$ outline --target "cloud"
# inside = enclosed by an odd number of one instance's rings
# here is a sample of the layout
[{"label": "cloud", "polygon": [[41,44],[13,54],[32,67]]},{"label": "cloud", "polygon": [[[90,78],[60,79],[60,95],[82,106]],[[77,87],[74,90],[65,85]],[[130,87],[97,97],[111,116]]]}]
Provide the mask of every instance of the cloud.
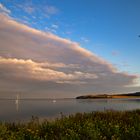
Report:
[{"label": "cloud", "polygon": [[51,27],[55,29],[58,29],[59,26],[55,24],[51,24],[53,25]]},{"label": "cloud", "polygon": [[0,75],[3,77],[10,77],[22,79],[29,79],[43,81],[51,81],[58,82],[63,81],[63,84],[66,80],[66,84],[68,80],[72,80],[74,82],[73,80],[88,79],[95,79],[98,77],[94,74],[86,73],[84,73],[77,71],[72,72],[74,73],[69,73],[67,74],[63,72],[57,71],[50,68],[53,67],[51,68],[55,67],[53,68],[63,67],[67,67],[67,66],[60,64],[50,64],[46,62],[44,63],[40,63],[34,62],[31,60],[15,59],[7,58],[9,59],[1,58],[0,61],[0,69],[2,74]]},{"label": "cloud", "polygon": [[57,28],[58,30],[59,26],[55,24],[53,24],[49,27],[45,27],[46,32],[55,33],[56,35],[57,31]]},{"label": "cloud", "polygon": [[15,10],[16,9],[21,10],[27,13],[28,14],[32,14],[36,11],[36,7],[33,5],[32,1],[27,1],[29,2],[17,3],[14,5]]},{"label": "cloud", "polygon": [[122,92],[129,91],[134,88],[135,82],[139,76],[126,73],[120,72],[111,64],[98,56],[85,49],[80,47],[78,43],[62,38],[50,33],[46,33],[29,27],[16,21],[15,21],[7,16],[0,14],[0,65],[0,88],[2,92],[9,90],[11,91],[21,88],[19,89],[27,93],[38,93],[44,93],[43,96],[51,95],[52,92],[56,96],[63,95],[63,97],[68,97],[80,94],[91,93],[103,93]]},{"label": "cloud", "polygon": [[0,13],[6,14],[10,14],[12,12],[4,6],[2,6],[4,5],[0,3]]},{"label": "cloud", "polygon": [[40,17],[44,17],[48,18],[53,15],[55,15],[59,13],[59,9],[52,5],[47,4],[35,6],[37,5],[32,1],[28,2],[25,2],[21,4],[22,3],[14,5],[17,6],[15,7],[19,9],[20,7],[20,9],[33,17],[36,15],[37,17],[39,12],[40,14],[41,12],[39,19]]},{"label": "cloud", "polygon": [[52,15],[57,14],[59,11],[56,7],[48,5],[45,7],[44,8],[44,12],[45,10],[47,14]]},{"label": "cloud", "polygon": [[28,14],[32,14],[35,10],[35,8],[30,6],[25,6],[27,7],[23,7],[24,11],[28,13]]},{"label": "cloud", "polygon": [[84,37],[81,37],[81,41],[85,43],[88,43],[89,41],[90,40]]},{"label": "cloud", "polygon": [[0,67],[2,71],[0,72],[2,73],[1,76],[4,77],[8,77],[6,78],[11,77],[21,79],[30,79],[42,81],[51,81],[61,79],[65,79],[67,77],[64,73],[49,69],[50,68],[42,68],[40,62],[39,64],[34,62],[31,60],[14,59],[7,59],[1,58],[0,61]]}]

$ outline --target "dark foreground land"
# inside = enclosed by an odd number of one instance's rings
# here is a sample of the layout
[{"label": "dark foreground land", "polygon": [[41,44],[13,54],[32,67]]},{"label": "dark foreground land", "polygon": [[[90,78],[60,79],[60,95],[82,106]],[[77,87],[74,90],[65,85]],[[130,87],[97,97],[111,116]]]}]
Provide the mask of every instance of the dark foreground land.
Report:
[{"label": "dark foreground land", "polygon": [[137,110],[133,111],[126,111],[121,112],[111,111],[100,112],[84,113],[85,114],[78,113],[74,115],[70,115],[69,117],[64,117],[63,114],[61,119],[57,119],[53,121],[49,121],[45,120],[42,122],[38,122],[40,121],[36,118],[32,118],[31,122],[25,123],[0,123],[0,140],[140,140],[140,110]]}]

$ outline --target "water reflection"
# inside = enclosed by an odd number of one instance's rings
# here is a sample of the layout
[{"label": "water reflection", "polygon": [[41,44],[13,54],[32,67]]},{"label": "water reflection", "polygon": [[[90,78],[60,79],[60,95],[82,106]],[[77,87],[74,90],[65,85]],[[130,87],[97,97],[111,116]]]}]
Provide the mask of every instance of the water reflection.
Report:
[{"label": "water reflection", "polygon": [[81,100],[77,99],[77,102],[80,103],[85,104],[83,103],[88,104],[92,103],[91,104],[94,102],[94,103],[98,102],[102,103],[106,103],[110,100],[108,99],[79,99]]},{"label": "water reflection", "polygon": [[5,121],[25,120],[31,118],[31,116],[46,117],[52,118],[53,117],[59,117],[61,112],[65,115],[66,115],[78,112],[82,112],[99,111],[111,109],[116,110],[125,110],[140,109],[140,99],[137,98],[133,99],[89,99],[87,100],[81,99],[75,100],[77,99],[55,99],[55,102],[53,98],[53,100],[23,100],[19,99],[19,96],[17,96],[16,100],[0,100],[0,120]]}]

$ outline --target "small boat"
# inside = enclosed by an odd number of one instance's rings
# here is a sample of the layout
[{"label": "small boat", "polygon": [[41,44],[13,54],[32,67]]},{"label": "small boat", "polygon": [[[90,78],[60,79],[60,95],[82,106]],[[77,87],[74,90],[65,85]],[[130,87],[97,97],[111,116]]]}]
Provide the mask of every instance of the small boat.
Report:
[{"label": "small boat", "polygon": [[55,101],[57,100],[53,100],[53,103],[57,102]]}]

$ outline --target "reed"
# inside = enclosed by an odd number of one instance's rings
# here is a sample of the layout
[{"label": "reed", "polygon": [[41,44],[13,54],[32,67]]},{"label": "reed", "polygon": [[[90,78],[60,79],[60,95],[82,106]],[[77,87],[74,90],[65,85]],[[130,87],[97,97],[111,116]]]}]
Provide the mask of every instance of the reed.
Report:
[{"label": "reed", "polygon": [[1,122],[0,125],[0,140],[140,140],[140,110],[136,110],[132,111],[108,111],[100,112],[82,113],[78,113],[74,115],[67,116],[67,117],[62,115],[61,119],[56,119],[52,121],[45,120],[40,122],[38,118],[36,117],[32,117],[32,118],[29,122],[23,123],[7,123]]}]

